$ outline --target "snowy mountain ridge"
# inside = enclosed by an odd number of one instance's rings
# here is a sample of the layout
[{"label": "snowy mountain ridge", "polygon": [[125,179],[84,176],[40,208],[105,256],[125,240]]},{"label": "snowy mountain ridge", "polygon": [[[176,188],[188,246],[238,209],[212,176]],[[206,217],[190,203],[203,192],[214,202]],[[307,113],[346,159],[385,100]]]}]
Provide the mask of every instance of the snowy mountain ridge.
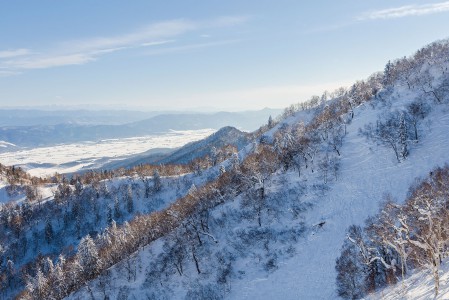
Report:
[{"label": "snowy mountain ridge", "polygon": [[0,126],[0,141],[12,143],[19,147],[39,147],[90,141],[93,142],[108,139],[125,138],[129,138],[167,133],[173,130],[178,131],[213,129],[217,130],[225,126],[233,126],[243,130],[255,130],[271,115],[278,115],[279,109],[265,109],[257,111],[205,113],[163,114],[159,114],[143,120],[119,124],[94,124],[62,123],[46,125],[12,126]]}]

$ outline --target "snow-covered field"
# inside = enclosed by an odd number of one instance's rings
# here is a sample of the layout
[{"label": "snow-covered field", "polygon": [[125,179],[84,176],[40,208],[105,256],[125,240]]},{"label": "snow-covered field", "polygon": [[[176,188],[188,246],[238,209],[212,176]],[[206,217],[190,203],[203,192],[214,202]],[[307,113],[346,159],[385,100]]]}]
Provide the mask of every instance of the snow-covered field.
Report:
[{"label": "snow-covered field", "polygon": [[174,131],[165,134],[130,138],[101,140],[97,142],[88,142],[59,145],[51,147],[44,147],[0,153],[0,163],[7,165],[21,166],[32,175],[37,176],[53,175],[55,172],[62,173],[76,172],[84,168],[97,168],[111,161],[121,160],[134,155],[156,148],[175,148],[180,147],[190,142],[196,141],[206,137],[216,131],[212,129],[201,129],[203,130]]}]

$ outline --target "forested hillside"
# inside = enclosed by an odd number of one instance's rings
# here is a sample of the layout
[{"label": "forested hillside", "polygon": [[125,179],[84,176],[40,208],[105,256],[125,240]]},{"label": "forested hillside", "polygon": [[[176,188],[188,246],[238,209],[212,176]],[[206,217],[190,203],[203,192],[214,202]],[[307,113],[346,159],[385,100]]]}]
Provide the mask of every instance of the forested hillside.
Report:
[{"label": "forested hillside", "polygon": [[[2,298],[16,296],[20,299],[98,299],[334,299],[338,297],[357,299],[407,278],[409,269],[430,268],[437,280],[442,259],[447,256],[447,238],[441,228],[447,228],[447,169],[449,145],[449,40],[429,44],[411,56],[388,62],[383,72],[375,73],[367,79],[287,108],[281,118],[272,119],[253,134],[247,146],[212,163],[207,157],[193,165],[141,166],[128,170],[87,174],[70,179],[56,178],[40,184],[40,188],[54,190],[54,196],[44,201],[27,197],[1,206]],[[365,224],[365,219],[381,210],[380,214]]]}]

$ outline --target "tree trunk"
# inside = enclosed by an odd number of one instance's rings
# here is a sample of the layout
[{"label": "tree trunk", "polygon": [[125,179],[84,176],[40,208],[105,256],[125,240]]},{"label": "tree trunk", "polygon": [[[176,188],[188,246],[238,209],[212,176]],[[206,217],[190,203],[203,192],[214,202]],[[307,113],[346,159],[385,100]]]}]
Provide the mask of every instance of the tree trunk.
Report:
[{"label": "tree trunk", "polygon": [[193,245],[192,248],[192,256],[194,260],[196,268],[198,274],[201,274],[201,269],[200,271],[199,264],[197,258],[195,254],[195,249]]},{"label": "tree trunk", "polygon": [[413,122],[415,136],[415,140],[418,141],[418,137],[417,124],[416,122]]}]

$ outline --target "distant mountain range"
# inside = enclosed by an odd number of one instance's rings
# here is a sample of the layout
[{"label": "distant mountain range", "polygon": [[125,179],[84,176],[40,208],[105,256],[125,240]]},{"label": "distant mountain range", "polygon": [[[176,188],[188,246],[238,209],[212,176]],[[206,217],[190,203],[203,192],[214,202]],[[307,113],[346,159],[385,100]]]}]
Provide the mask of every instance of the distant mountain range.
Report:
[{"label": "distant mountain range", "polygon": [[[251,131],[256,129],[262,124],[266,123],[270,115],[274,117],[282,111],[278,109],[265,109],[257,111],[233,112],[221,112],[209,114],[203,113],[168,114],[161,114],[142,120],[130,122],[123,124],[99,124],[85,123],[81,122],[83,113],[80,115],[74,114],[75,123],[67,122],[67,117],[61,116],[66,122],[58,124],[49,124],[18,126],[6,126],[0,127],[0,141],[8,142],[20,147],[27,147],[46,146],[65,143],[70,143],[84,141],[96,141],[104,139],[121,138],[151,135],[169,132],[171,130],[193,130],[210,128],[213,129],[219,129],[226,126],[232,126],[245,131]],[[115,116],[119,119],[123,120],[129,118],[129,112],[124,112],[124,116],[116,116],[116,112],[108,116],[108,112],[104,112],[103,118],[109,119]],[[53,120],[57,120],[59,116],[52,116]],[[0,110],[0,116],[7,113]],[[86,119],[91,120],[92,115]],[[25,115],[31,112],[24,112]],[[14,113],[19,115],[19,111]]]},{"label": "distant mountain range", "polygon": [[74,110],[54,110],[32,109],[0,109],[0,127],[11,126],[30,126],[43,125],[72,124],[97,125],[103,124],[104,125],[118,125],[142,120],[153,117],[160,114],[164,114],[169,112],[148,112],[128,110],[82,110],[78,109]]},{"label": "distant mountain range", "polygon": [[213,147],[214,148],[218,149],[228,145],[232,145],[236,147],[240,150],[251,141],[248,134],[233,127],[228,126],[222,128],[215,133],[204,139],[194,142],[189,143],[181,148],[175,149],[163,149],[165,148],[152,149],[144,153],[132,157],[128,159],[118,161],[114,161],[106,164],[101,167],[103,169],[114,169],[122,167],[130,167],[142,164],[186,164],[197,158],[200,158],[211,153]]}]

